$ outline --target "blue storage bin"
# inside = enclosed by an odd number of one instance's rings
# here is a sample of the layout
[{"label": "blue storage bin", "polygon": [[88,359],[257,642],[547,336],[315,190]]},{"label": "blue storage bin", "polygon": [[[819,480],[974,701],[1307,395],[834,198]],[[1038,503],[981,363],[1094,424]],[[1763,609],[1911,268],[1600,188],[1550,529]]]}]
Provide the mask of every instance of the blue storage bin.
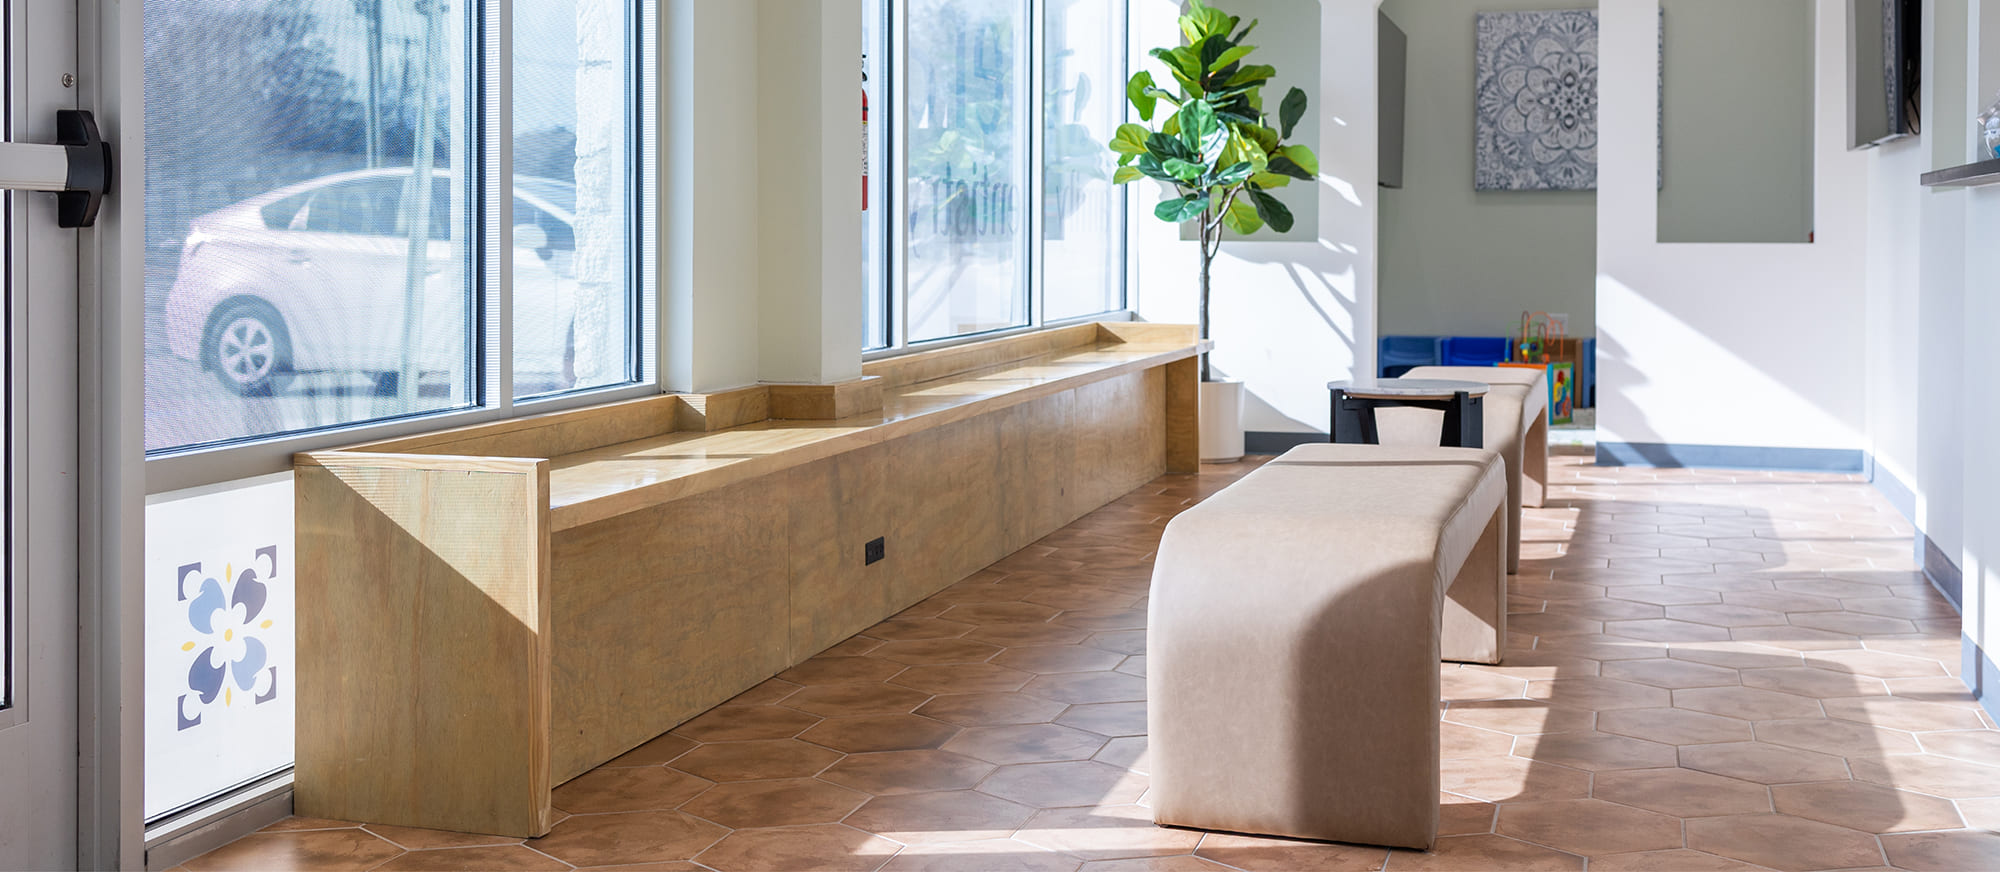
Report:
[{"label": "blue storage bin", "polygon": [[1440,344],[1441,364],[1448,366],[1488,366],[1507,361],[1511,356],[1509,352],[1512,340],[1505,337],[1445,337]]},{"label": "blue storage bin", "polygon": [[1441,359],[1439,347],[1442,338],[1433,336],[1382,336],[1378,342],[1378,376],[1385,378],[1399,377],[1414,367],[1438,365]]}]

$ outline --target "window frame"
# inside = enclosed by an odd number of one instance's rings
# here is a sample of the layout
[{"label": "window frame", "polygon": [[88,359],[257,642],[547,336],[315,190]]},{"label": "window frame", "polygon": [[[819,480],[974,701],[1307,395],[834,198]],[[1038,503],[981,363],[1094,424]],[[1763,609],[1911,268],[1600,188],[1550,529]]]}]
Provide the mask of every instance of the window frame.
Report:
[{"label": "window frame", "polygon": [[[512,0],[474,0],[461,12],[477,57],[467,56],[465,77],[468,141],[481,155],[466,186],[479,213],[468,241],[468,271],[478,328],[472,337],[473,372],[467,384],[478,395],[467,405],[293,432],[146,452],[144,463],[146,494],[153,495],[224,483],[291,470],[294,454],[660,395],[664,391],[659,346],[666,327],[658,236],[668,215],[660,180],[665,139],[660,34],[661,0],[620,0],[631,44],[626,82],[631,91],[624,137],[633,171],[627,207],[635,218],[625,254],[630,284],[628,379],[617,384],[526,398],[514,398],[512,325],[514,156]],[[123,207],[129,213],[144,214],[143,192],[128,186]]]},{"label": "window frame", "polygon": [[[871,294],[886,295],[883,310],[887,325],[865,325],[862,359],[867,362],[936,349],[1100,321],[1128,321],[1137,318],[1133,278],[1137,271],[1132,233],[1135,198],[1131,186],[1115,186],[1112,199],[1121,215],[1117,239],[1121,255],[1115,259],[1121,308],[1055,320],[1046,320],[1045,256],[1046,108],[1047,63],[1044,54],[1048,21],[1046,0],[1013,0],[1027,11],[1028,86],[1021,91],[1028,100],[1027,219],[1022,226],[1021,265],[1026,284],[1028,320],[1026,324],[913,342],[909,337],[907,256],[908,148],[903,74],[908,69],[906,0],[873,0],[881,41],[864,49],[872,58],[879,52],[885,63],[868,69],[872,77],[879,69],[884,85],[870,92],[882,98],[883,131],[870,134],[870,166],[887,168],[888,176],[876,189],[886,194],[880,215],[870,216],[864,231],[880,243],[870,248],[882,259],[865,278]],[[1124,84],[1134,70],[1130,44],[1131,0],[1115,0],[1119,21],[1111,30],[1126,39],[1108,47],[1120,63],[1116,82],[1106,99],[1117,99],[1119,124],[1131,121],[1131,109],[1123,98]],[[879,330],[888,345],[870,345]]]}]

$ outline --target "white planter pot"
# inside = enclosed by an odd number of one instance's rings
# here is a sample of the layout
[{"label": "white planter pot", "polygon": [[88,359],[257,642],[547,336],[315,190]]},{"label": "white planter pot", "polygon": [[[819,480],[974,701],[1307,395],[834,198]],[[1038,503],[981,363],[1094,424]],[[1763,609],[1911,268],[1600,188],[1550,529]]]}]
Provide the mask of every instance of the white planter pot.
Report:
[{"label": "white planter pot", "polygon": [[1225,380],[1200,383],[1198,395],[1199,417],[1199,452],[1201,462],[1235,462],[1244,456],[1244,433],[1241,422],[1243,385],[1241,381]]}]

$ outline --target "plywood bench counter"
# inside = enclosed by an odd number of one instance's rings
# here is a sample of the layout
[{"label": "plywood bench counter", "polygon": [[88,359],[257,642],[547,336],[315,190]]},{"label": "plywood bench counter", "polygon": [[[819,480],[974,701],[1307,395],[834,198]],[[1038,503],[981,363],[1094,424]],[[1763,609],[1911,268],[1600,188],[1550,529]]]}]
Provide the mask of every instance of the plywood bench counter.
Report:
[{"label": "plywood bench counter", "polygon": [[[660,734],[1167,472],[1195,470],[1195,341],[1191,327],[1127,324],[1086,325],[873,362],[862,382],[822,387],[763,386],[698,397],[669,395],[298,456],[299,718],[295,805],[301,815],[522,836],[548,831],[551,788]],[[867,563],[863,546],[879,538],[884,559]]]}]

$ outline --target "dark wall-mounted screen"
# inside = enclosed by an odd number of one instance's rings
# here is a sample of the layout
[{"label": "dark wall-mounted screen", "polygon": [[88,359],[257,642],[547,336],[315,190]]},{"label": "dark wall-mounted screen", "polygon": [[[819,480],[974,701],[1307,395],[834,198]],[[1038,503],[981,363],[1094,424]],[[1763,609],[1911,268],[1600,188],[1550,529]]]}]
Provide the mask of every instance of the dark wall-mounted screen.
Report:
[{"label": "dark wall-mounted screen", "polygon": [[1921,59],[1921,0],[1848,0],[1849,32],[1848,59],[1851,133],[1850,148],[1867,148],[1917,134],[1920,129],[1919,107]]}]

